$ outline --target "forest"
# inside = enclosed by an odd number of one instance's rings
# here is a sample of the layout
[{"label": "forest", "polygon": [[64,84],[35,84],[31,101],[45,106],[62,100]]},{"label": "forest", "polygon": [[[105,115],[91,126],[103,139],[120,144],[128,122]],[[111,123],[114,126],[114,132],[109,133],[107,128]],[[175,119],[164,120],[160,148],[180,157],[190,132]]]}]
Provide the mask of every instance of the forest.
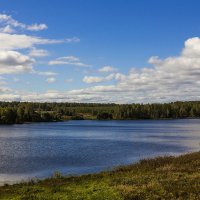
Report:
[{"label": "forest", "polygon": [[109,104],[87,103],[44,103],[22,102],[0,102],[0,124],[10,124],[32,122],[48,122],[53,121],[76,120],[82,120],[86,119],[95,120],[110,120],[114,119],[118,120],[139,119],[163,119],[196,118],[200,118],[200,101],[189,101],[187,102],[176,102],[160,104],[156,103],[157,104]]}]

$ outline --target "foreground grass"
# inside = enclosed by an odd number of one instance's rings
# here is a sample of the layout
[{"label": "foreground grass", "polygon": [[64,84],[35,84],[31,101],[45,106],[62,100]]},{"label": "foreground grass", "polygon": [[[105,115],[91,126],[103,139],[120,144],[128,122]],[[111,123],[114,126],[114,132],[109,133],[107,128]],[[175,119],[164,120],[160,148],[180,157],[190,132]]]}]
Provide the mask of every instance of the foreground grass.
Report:
[{"label": "foreground grass", "polygon": [[32,181],[28,183],[24,183],[12,185],[11,186],[7,185],[0,187],[0,199],[5,200],[9,199],[10,200],[138,200],[147,199],[151,200],[158,199],[163,199],[196,200],[200,200],[200,152],[197,152],[177,157],[161,157],[147,160],[143,160],[136,164],[119,168],[110,172],[103,172],[98,174],[78,176],[79,177],[63,177],[58,174],[53,178],[42,180],[36,182]]}]

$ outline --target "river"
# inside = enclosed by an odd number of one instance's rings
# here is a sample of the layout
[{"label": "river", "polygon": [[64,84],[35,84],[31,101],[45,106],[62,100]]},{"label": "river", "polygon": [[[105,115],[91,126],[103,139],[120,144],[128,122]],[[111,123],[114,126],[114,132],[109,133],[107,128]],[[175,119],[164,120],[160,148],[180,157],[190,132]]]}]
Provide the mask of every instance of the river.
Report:
[{"label": "river", "polygon": [[160,155],[177,155],[193,151],[198,151],[200,148],[200,119],[186,119],[182,120],[126,120],[120,121],[116,120],[110,121],[99,121],[83,120],[48,123],[38,123],[15,125],[0,125],[0,184],[19,182],[23,180],[28,180],[32,178],[42,178],[50,176],[56,171],[60,171],[63,175],[72,174],[81,174],[98,172],[102,170],[106,170],[116,166],[132,163],[144,158],[154,157]]}]

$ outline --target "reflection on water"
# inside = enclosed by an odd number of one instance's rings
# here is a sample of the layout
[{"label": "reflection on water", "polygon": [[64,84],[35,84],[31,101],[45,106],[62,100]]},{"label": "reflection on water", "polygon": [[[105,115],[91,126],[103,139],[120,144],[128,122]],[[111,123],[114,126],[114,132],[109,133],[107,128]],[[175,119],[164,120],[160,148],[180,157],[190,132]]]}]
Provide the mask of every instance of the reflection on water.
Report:
[{"label": "reflection on water", "polygon": [[58,170],[65,174],[75,174],[95,172],[115,166],[135,162],[142,158],[151,157],[158,155],[177,154],[199,150],[200,146],[200,120],[146,120],[124,121],[73,121],[53,123],[46,123],[28,124],[8,126],[0,126],[0,185],[6,182],[10,183],[34,177],[45,177],[53,174],[53,172]]}]

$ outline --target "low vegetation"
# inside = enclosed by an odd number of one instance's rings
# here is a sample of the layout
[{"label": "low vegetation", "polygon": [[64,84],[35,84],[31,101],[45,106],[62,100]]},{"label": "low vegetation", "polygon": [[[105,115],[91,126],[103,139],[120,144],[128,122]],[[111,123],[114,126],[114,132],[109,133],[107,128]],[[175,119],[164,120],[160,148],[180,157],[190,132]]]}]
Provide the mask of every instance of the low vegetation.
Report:
[{"label": "low vegetation", "polygon": [[79,200],[139,200],[146,199],[153,200],[155,199],[160,200],[164,199],[169,200],[177,199],[182,200],[200,200],[200,152],[196,152],[176,157],[161,157],[147,160],[143,160],[136,164],[118,168],[112,171],[104,172],[98,174],[84,175],[76,177],[66,177],[62,176],[57,172],[53,178],[12,185],[7,185],[0,187],[0,199],[3,200]]},{"label": "low vegetation", "polygon": [[123,105],[115,104],[75,103],[46,103],[16,102],[0,102],[0,124],[9,124],[29,122],[46,122],[51,121],[74,120],[90,119],[94,120],[96,119],[100,120],[115,119],[119,120],[130,119],[167,119],[190,118],[200,118],[200,101],[192,101],[190,102],[177,102],[161,104],[121,104]]}]

